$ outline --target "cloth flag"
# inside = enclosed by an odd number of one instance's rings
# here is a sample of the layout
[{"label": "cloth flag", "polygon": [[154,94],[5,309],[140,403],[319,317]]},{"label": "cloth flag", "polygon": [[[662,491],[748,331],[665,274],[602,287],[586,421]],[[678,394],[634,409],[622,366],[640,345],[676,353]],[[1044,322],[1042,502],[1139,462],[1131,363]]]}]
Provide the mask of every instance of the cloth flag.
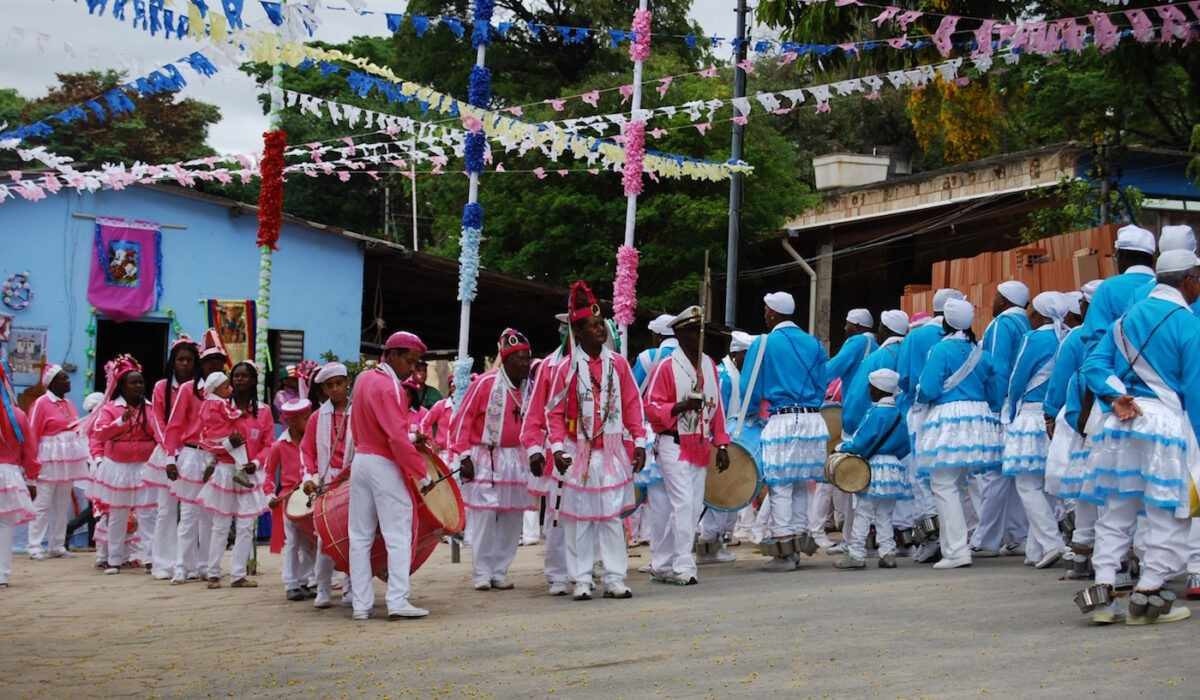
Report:
[{"label": "cloth flag", "polygon": [[157,224],[146,222],[130,222],[119,219],[98,218],[95,225],[94,244],[88,290],[88,300],[98,312],[117,321],[126,321],[138,318],[157,307],[162,291],[161,232]]}]

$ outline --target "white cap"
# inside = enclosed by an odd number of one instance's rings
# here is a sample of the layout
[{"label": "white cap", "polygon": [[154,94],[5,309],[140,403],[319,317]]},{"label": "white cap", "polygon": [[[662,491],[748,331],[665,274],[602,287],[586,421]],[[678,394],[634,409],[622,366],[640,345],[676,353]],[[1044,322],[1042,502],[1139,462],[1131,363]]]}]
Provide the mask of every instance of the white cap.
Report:
[{"label": "white cap", "polygon": [[1179,249],[1195,251],[1197,243],[1195,234],[1190,226],[1184,225],[1169,225],[1161,228],[1158,246],[1160,252]]},{"label": "white cap", "polygon": [[223,372],[218,371],[209,374],[205,379],[204,386],[208,395],[213,395],[216,389],[229,380],[229,377]]},{"label": "white cap", "polygon": [[321,367],[315,376],[313,381],[318,385],[330,379],[337,377],[348,377],[348,372],[347,368],[343,363],[337,362],[329,362]]},{"label": "white cap", "polygon": [[951,299],[964,299],[965,295],[961,292],[955,289],[949,288],[938,289],[934,294],[932,306],[935,314],[943,312],[946,302]]},{"label": "white cap", "polygon": [[869,373],[868,378],[869,383],[876,388],[889,394],[894,394],[898,391],[899,374],[894,370],[887,368],[880,368]]},{"label": "white cap", "polygon": [[1135,225],[1127,225],[1119,228],[1116,244],[1117,250],[1126,250],[1142,252],[1153,255],[1156,251],[1156,243],[1153,233]]},{"label": "white cap", "polygon": [[673,317],[667,325],[672,329],[690,323],[699,323],[703,318],[703,311],[701,307],[697,305],[692,305],[683,310],[681,313]]},{"label": "white cap", "polygon": [[1060,321],[1065,317],[1068,312],[1070,307],[1068,298],[1059,292],[1051,291],[1039,293],[1033,300],[1033,306],[1035,311],[1045,317],[1053,321]]},{"label": "white cap", "polygon": [[946,322],[953,328],[960,331],[970,328],[974,315],[974,307],[970,302],[963,299],[950,299],[946,301],[943,313]]},{"label": "white cap", "polygon": [[555,320],[561,324],[569,324],[569,313],[559,313],[554,316]]},{"label": "white cap", "polygon": [[892,309],[881,312],[881,323],[887,328],[897,334],[902,335],[906,335],[909,330],[909,317],[901,310]]},{"label": "white cap", "polygon": [[846,317],[846,321],[862,327],[871,328],[874,326],[874,320],[870,310],[863,308],[857,308],[849,311]]},{"label": "white cap", "polygon": [[1090,303],[1094,295],[1103,280],[1095,279],[1085,283],[1080,289],[1084,300]]},{"label": "white cap", "polygon": [[1082,292],[1077,291],[1063,293],[1068,303],[1068,311],[1076,315],[1082,315],[1082,309],[1080,303],[1084,296]]},{"label": "white cap", "polygon": [[780,291],[766,294],[763,299],[766,306],[776,312],[785,315],[792,315],[795,311],[795,301],[793,297],[790,293]]},{"label": "white cap", "polygon": [[1009,280],[999,284],[997,288],[997,292],[1011,303],[1020,307],[1028,306],[1030,295],[1029,289],[1025,283],[1015,280]]},{"label": "white cap", "polygon": [[754,339],[752,335],[743,331],[734,330],[731,334],[730,352],[744,352],[748,350]]},{"label": "white cap", "polygon": [[648,323],[647,327],[653,333],[660,336],[673,336],[674,333],[669,326],[675,317],[670,314],[662,314]]},{"label": "white cap", "polygon": [[1176,249],[1164,252],[1159,257],[1156,264],[1156,273],[1160,275],[1166,273],[1185,271],[1189,270],[1200,265],[1200,260],[1193,251]]},{"label": "white cap", "polygon": [[82,404],[85,411],[89,412],[89,413],[99,406],[104,400],[104,394],[100,392],[94,392],[87,395],[84,399]]}]

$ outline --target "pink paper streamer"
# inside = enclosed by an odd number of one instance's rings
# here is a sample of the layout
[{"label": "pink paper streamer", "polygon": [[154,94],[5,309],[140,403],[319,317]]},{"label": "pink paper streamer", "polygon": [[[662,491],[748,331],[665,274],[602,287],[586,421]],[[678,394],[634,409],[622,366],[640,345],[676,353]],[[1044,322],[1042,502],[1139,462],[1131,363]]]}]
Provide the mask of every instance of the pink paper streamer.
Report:
[{"label": "pink paper streamer", "polygon": [[949,56],[953,49],[952,36],[959,20],[959,16],[948,15],[943,17],[937,29],[933,35],[932,40],[939,53],[944,57]]},{"label": "pink paper streamer", "polygon": [[635,34],[635,39],[631,42],[629,51],[631,60],[638,62],[643,62],[650,57],[651,37],[651,14],[649,10],[637,9],[635,13],[632,25],[632,29]]},{"label": "pink paper streamer", "polygon": [[617,270],[614,285],[614,318],[621,326],[630,326],[636,319],[637,300],[636,289],[638,274],[638,262],[639,256],[637,248],[621,245],[617,253]]},{"label": "pink paper streamer", "polygon": [[627,197],[641,194],[643,187],[642,176],[645,151],[645,122],[638,120],[626,122],[622,131],[625,138],[625,160],[622,179],[624,192]]}]

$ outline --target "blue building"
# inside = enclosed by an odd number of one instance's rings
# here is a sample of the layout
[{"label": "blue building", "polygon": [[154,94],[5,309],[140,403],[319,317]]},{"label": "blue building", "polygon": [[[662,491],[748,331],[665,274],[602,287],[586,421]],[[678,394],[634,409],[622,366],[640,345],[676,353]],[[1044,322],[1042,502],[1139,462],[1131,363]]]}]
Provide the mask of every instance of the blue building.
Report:
[{"label": "blue building", "polygon": [[[0,304],[0,313],[13,318],[5,347],[11,360],[42,353],[47,361],[72,368],[72,399],[78,406],[85,394],[103,386],[103,363],[117,352],[129,352],[141,360],[149,380],[161,378],[165,355],[177,328],[198,339],[208,324],[207,299],[254,300],[258,293],[259,255],[255,244],[257,221],[255,208],[230,200],[171,187],[137,185],[126,190],[78,194],[67,191],[38,202],[11,200],[0,206],[0,281],[18,273],[27,273],[33,299],[22,311]],[[327,350],[343,358],[357,358],[362,325],[364,248],[372,239],[285,216],[277,253],[273,257],[269,329],[275,366],[306,357],[316,359]],[[155,222],[161,232],[161,294],[155,307],[138,318],[124,322],[93,314],[88,298],[89,275],[95,251],[96,216]],[[17,392],[30,383],[26,375],[18,374]],[[44,329],[45,348],[36,347]]]}]

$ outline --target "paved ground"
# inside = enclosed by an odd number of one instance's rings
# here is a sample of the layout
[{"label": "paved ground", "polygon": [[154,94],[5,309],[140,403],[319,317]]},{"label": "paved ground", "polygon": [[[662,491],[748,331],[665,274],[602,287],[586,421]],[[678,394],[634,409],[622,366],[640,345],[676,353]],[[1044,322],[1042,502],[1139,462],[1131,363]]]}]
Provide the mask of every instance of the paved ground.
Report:
[{"label": "paved ground", "polygon": [[445,547],[415,576],[415,602],[433,611],[424,621],[354,623],[348,609],[312,610],[307,603],[287,603],[278,584],[278,558],[266,559],[259,589],[209,591],[196,584],[176,588],[137,573],[105,577],[91,568],[91,556],[35,563],[18,555],[10,589],[0,592],[0,673],[3,697],[257,697],[707,697],[781,695],[792,697],[1061,697],[1197,696],[1196,643],[1200,619],[1156,628],[1088,628],[1070,601],[1077,584],[1059,581],[1055,572],[1035,572],[1014,558],[982,561],[971,569],[940,573],[901,559],[901,569],[836,572],[821,555],[793,574],[767,574],[756,570],[762,560],[743,545],[737,564],[703,568],[701,585],[688,588],[661,586],[632,576],[633,600],[580,602],[546,597],[539,574],[540,548],[522,548],[514,568],[516,591],[479,593],[470,589],[467,564],[452,565]]}]

